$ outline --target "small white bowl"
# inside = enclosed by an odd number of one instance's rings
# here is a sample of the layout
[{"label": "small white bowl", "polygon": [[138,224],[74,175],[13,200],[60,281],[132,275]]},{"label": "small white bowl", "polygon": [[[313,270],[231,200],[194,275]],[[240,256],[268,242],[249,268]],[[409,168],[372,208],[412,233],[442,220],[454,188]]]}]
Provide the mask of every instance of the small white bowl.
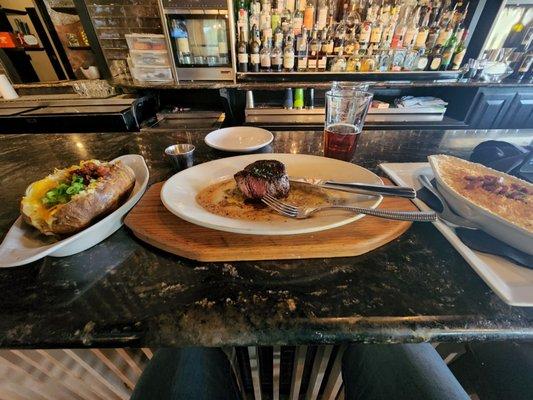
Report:
[{"label": "small white bowl", "polygon": [[204,139],[206,144],[211,147],[219,150],[233,152],[252,152],[270,144],[273,140],[273,136],[271,132],[262,128],[243,126],[237,127],[229,127],[216,130],[208,134]]}]

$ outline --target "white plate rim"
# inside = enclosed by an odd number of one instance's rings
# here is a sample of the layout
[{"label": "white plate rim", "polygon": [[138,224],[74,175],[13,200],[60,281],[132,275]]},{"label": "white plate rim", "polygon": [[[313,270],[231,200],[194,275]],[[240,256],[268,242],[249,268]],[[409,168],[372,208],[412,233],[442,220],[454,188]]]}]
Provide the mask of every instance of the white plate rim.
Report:
[{"label": "white plate rim", "polygon": [[[118,213],[127,213],[138,201],[142,196],[147,188],[149,177],[149,171],[144,157],[138,154],[128,154],[115,158],[109,162],[115,162],[134,158],[138,159],[143,167],[144,172],[146,172],[145,177],[139,184],[139,190],[133,195],[121,206],[116,210],[99,221],[83,230],[75,234],[64,239],[51,244],[42,246],[42,251],[19,261],[2,264],[0,261],[0,268],[9,268],[28,264],[52,254],[53,252],[63,248],[95,230],[109,222]],[[0,250],[8,238],[12,229],[16,227],[32,228],[27,226],[23,221],[20,215],[15,221],[6,234],[0,246]],[[121,225],[124,223],[121,221]],[[104,241],[106,238],[102,238]]]},{"label": "white plate rim", "polygon": [[[192,170],[190,169],[179,172],[168,179],[163,185],[161,189],[160,196],[161,201],[167,210],[182,219],[193,224],[216,230],[234,233],[252,235],[275,236],[279,236],[303,234],[318,232],[331,229],[351,223],[366,216],[363,214],[356,214],[352,217],[343,219],[336,223],[332,223],[325,226],[296,229],[289,231],[281,231],[278,229],[263,229],[260,231],[253,227],[248,228],[244,227],[230,227],[209,222],[210,221],[199,220],[181,212],[168,202],[166,198],[170,186],[174,183],[173,179],[181,173]],[[286,157],[307,157],[314,158],[318,160],[330,160],[336,162],[344,162],[339,160],[331,159],[314,155],[302,154],[280,153],[266,153],[262,154],[243,155],[210,161],[196,166],[204,165],[205,168],[223,160],[242,158],[249,158],[250,163],[258,159],[276,159],[277,156]],[[347,163],[358,169],[363,170],[371,175],[375,179],[375,183],[383,184],[382,179],[370,170],[355,164]],[[377,198],[369,208],[378,208],[383,199],[383,196],[374,196]],[[206,183],[206,186],[220,180],[227,179],[228,175],[221,175]],[[214,215],[205,210],[202,211],[212,216]],[[226,218],[229,220],[238,221],[232,218]],[[215,216],[221,218],[225,217]]]},{"label": "white plate rim", "polygon": [[[251,152],[259,149],[264,147],[268,145],[272,142],[274,138],[273,133],[263,128],[256,127],[250,126],[238,126],[236,127],[231,127],[221,128],[213,131],[208,134],[204,137],[204,141],[208,146],[218,150],[232,152]],[[268,133],[269,139],[262,143],[254,146],[244,147],[230,147],[220,146],[213,142],[212,138],[218,134],[241,128],[244,129],[252,129],[257,131],[259,130]]]}]

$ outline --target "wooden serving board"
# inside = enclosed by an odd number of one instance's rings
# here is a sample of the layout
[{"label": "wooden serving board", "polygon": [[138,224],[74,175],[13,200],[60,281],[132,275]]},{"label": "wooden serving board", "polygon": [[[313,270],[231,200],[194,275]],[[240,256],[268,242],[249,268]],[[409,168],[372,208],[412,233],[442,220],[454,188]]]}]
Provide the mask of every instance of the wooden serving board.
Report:
[{"label": "wooden serving board", "polygon": [[[313,258],[355,256],[371,251],[395,239],[410,227],[410,222],[388,220],[369,216],[340,227],[320,232],[296,235],[276,236],[268,236],[237,234],[215,230],[198,226],[183,220],[168,211],[159,199],[163,182],[152,185],[125,219],[125,223],[138,238],[158,248],[183,257],[200,261],[238,261]],[[416,211],[417,209],[410,200],[396,197],[385,197],[379,208],[395,210]]]}]

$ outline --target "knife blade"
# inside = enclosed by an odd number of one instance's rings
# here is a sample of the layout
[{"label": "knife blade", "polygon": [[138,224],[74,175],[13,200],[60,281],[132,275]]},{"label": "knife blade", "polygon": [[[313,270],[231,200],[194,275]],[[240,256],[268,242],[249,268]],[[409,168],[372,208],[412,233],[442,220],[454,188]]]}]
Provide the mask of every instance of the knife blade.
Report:
[{"label": "knife blade", "polygon": [[347,192],[377,196],[375,195],[402,197],[412,199],[416,198],[416,193],[414,189],[409,187],[389,186],[383,185],[367,184],[355,182],[342,182],[313,178],[289,177],[290,182],[310,185],[316,187]]}]

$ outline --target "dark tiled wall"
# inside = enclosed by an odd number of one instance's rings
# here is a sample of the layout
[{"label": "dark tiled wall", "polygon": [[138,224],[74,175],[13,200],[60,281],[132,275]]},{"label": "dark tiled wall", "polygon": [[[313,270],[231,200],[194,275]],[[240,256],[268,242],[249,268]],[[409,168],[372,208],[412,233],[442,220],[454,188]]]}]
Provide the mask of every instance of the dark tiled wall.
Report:
[{"label": "dark tiled wall", "polygon": [[124,35],[128,33],[163,33],[159,11],[158,2],[155,0],[85,0],[93,24],[101,46],[111,72],[112,76],[116,78],[130,78],[126,60],[128,55],[128,48]]}]

